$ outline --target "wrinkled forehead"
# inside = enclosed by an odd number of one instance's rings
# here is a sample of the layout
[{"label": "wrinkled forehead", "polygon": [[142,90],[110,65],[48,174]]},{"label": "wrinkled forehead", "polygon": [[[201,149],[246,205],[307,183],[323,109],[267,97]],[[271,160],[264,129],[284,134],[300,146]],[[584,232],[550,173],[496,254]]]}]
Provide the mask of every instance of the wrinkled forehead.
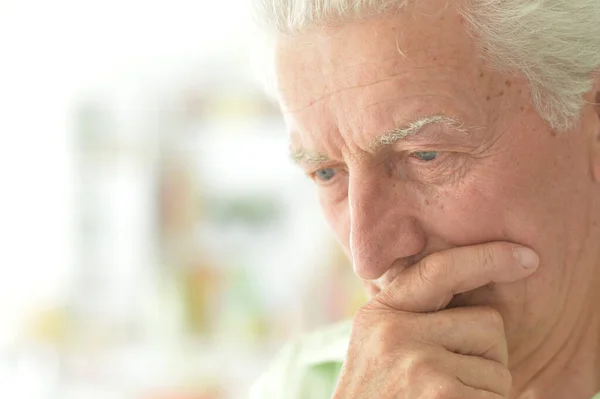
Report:
[{"label": "wrinkled forehead", "polygon": [[[419,79],[417,71],[426,69],[429,76],[436,73],[435,68],[469,69],[481,63],[477,55],[476,41],[469,35],[467,24],[458,10],[452,6],[433,8],[429,7],[425,9],[419,7],[408,9],[402,12],[333,27],[313,27],[301,33],[279,36],[276,45],[275,56],[278,93],[284,109],[292,109],[305,106],[332,91],[344,90],[347,85],[368,85],[379,80],[406,75],[406,79]],[[294,98],[294,104],[290,104],[290,98]]]}]

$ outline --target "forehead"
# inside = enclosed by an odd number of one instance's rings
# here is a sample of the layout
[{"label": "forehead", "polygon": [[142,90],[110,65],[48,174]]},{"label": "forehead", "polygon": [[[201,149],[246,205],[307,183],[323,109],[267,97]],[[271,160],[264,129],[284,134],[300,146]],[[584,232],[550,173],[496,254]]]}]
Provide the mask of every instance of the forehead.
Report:
[{"label": "forehead", "polygon": [[432,76],[436,70],[454,68],[461,71],[467,68],[476,69],[482,65],[478,60],[475,43],[468,33],[462,15],[453,7],[439,9],[432,15],[424,15],[423,10],[412,9],[398,15],[386,16],[336,27],[315,27],[294,35],[281,35],[277,41],[276,58],[277,87],[284,110],[292,112],[312,104],[329,95],[352,88],[400,79],[412,80],[419,79],[419,75]]},{"label": "forehead", "polygon": [[337,156],[344,146],[353,145],[362,149],[368,148],[374,137],[423,117],[440,114],[460,120],[474,126],[486,126],[487,111],[481,100],[486,98],[487,80],[481,78],[483,65],[477,56],[476,44],[466,31],[461,15],[452,7],[433,14],[412,13],[370,20],[339,27],[315,28],[296,36],[280,36],[276,54],[279,100],[291,134],[292,146]]}]

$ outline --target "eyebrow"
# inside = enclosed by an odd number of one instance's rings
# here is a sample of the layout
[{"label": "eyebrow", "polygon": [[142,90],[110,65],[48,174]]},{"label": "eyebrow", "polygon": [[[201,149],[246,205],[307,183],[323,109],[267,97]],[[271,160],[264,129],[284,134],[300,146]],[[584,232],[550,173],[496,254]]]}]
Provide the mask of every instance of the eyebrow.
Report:
[{"label": "eyebrow", "polygon": [[[464,133],[468,133],[464,128],[464,124],[451,117],[441,114],[436,114],[419,118],[404,125],[383,134],[373,140],[370,145],[371,149],[378,149],[382,147],[391,145],[407,137],[416,135],[426,126],[436,124],[442,124]],[[301,148],[292,149],[290,155],[293,161],[298,164],[318,164],[330,161],[330,157],[325,154],[319,152],[315,152]]]}]

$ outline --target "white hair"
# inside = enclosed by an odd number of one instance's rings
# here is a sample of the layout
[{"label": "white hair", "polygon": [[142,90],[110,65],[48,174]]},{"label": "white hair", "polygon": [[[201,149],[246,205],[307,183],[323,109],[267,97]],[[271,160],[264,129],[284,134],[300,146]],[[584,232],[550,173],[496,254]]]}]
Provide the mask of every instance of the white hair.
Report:
[{"label": "white hair", "polygon": [[[532,101],[538,112],[555,131],[568,130],[577,124],[585,101],[583,96],[593,88],[595,75],[600,71],[600,0],[468,0],[459,10],[469,23],[472,35],[478,39],[482,50],[481,55],[486,58],[492,67],[502,72],[522,74],[529,81],[532,93]],[[294,34],[310,26],[326,26],[364,19],[396,11],[403,7],[408,0],[255,0],[260,23],[273,33]]]}]

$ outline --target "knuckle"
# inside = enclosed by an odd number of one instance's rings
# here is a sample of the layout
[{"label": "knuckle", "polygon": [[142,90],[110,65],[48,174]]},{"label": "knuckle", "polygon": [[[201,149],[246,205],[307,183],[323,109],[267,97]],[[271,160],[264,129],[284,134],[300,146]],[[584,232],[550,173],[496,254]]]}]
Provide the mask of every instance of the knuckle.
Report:
[{"label": "knuckle", "polygon": [[425,397],[432,399],[463,399],[465,397],[461,394],[463,386],[457,378],[447,373],[441,364],[439,356],[433,348],[423,347],[414,347],[404,351],[402,358],[402,373],[405,386],[409,387],[418,388]]},{"label": "knuckle", "polygon": [[393,354],[396,349],[397,344],[395,335],[392,328],[388,325],[377,325],[374,329],[371,339],[372,340],[371,349],[378,357],[384,358]]},{"label": "knuckle", "polygon": [[420,379],[431,377],[437,373],[438,362],[430,352],[423,348],[415,348],[411,350],[405,351],[403,357],[403,372],[408,383],[417,383]]},{"label": "knuckle", "polygon": [[436,252],[424,258],[422,261],[421,267],[419,267],[420,278],[423,283],[430,284],[439,281],[446,281],[449,270],[451,270],[450,266],[451,259],[443,254]]},{"label": "knuckle", "polygon": [[427,398],[436,399],[454,399],[463,398],[462,394],[461,396],[462,387],[459,381],[455,378],[445,375],[439,375],[432,382],[428,391]]},{"label": "knuckle", "polygon": [[480,265],[486,268],[491,268],[496,262],[496,257],[494,252],[491,246],[487,245],[483,245],[479,247],[478,254],[478,258]]}]

